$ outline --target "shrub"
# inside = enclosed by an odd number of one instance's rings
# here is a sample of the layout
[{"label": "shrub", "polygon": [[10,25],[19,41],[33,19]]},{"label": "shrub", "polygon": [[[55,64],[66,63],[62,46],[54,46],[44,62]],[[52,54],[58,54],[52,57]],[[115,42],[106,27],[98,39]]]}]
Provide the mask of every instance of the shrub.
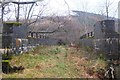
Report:
[{"label": "shrub", "polygon": [[64,41],[60,40],[57,42],[57,45],[66,45],[66,43]]}]

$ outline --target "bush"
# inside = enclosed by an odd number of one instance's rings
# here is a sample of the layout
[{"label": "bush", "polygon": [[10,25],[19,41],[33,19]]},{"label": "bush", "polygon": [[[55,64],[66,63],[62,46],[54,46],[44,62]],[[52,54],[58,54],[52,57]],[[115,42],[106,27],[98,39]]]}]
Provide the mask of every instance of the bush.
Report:
[{"label": "bush", "polygon": [[60,53],[60,49],[59,48],[55,48],[55,49],[50,50],[50,52],[56,54]]},{"label": "bush", "polygon": [[66,43],[64,41],[60,40],[57,42],[57,45],[66,45]]},{"label": "bush", "polygon": [[93,68],[88,68],[87,70],[87,74],[90,74],[88,75],[93,76],[95,72]]}]

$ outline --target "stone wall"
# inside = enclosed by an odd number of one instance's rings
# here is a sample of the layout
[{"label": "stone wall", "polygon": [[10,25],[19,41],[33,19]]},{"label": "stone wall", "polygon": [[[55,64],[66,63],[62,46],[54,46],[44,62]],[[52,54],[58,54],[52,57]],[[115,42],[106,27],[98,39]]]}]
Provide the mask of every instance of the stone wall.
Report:
[{"label": "stone wall", "polygon": [[92,47],[91,46],[97,50],[103,51],[107,53],[113,54],[116,53],[114,54],[118,53],[119,43],[119,35],[116,31],[115,33],[115,22],[112,20],[102,20],[104,21],[99,21],[94,25],[94,29],[93,34],[94,32],[94,36],[91,40],[88,35],[87,37],[85,36],[84,38],[80,39],[80,41],[82,44],[83,45],[88,46]]}]

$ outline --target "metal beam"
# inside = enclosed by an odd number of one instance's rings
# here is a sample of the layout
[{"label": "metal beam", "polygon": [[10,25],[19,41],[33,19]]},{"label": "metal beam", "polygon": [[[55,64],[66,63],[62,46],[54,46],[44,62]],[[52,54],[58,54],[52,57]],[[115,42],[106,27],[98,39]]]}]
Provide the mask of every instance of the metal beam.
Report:
[{"label": "metal beam", "polygon": [[30,2],[12,2],[10,3],[19,4],[28,4],[37,3],[34,1]]}]

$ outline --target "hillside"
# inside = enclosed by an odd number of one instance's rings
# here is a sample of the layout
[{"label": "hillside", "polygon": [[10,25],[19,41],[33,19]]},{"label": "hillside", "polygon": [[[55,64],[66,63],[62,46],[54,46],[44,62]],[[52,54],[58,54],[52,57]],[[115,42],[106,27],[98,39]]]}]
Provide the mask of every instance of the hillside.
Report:
[{"label": "hillside", "polygon": [[11,59],[10,64],[13,68],[13,66],[23,66],[24,68],[24,70],[22,71],[18,71],[8,74],[2,74],[3,78],[103,78],[104,71],[106,67],[106,63],[102,57],[102,54],[101,56],[97,54],[97,55],[93,53],[91,49],[89,48],[74,47],[68,46],[39,46],[32,51],[22,54],[18,56],[13,56],[12,61]]},{"label": "hillside", "polygon": [[[89,32],[93,31],[94,27],[94,24],[98,21],[104,20],[105,18],[106,17],[98,14],[89,13],[80,11],[72,11],[76,13],[76,15],[66,16],[54,16],[48,17],[50,16],[42,17],[34,24],[29,27],[29,31],[39,32],[40,31],[51,31],[58,30],[52,35],[49,36],[52,38],[54,38],[61,39],[66,42],[71,42],[75,43],[76,41],[78,44],[80,36],[88,32]],[[113,19],[117,20],[118,19],[112,18],[109,19]],[[117,29],[117,23],[116,25],[116,31]]]}]

